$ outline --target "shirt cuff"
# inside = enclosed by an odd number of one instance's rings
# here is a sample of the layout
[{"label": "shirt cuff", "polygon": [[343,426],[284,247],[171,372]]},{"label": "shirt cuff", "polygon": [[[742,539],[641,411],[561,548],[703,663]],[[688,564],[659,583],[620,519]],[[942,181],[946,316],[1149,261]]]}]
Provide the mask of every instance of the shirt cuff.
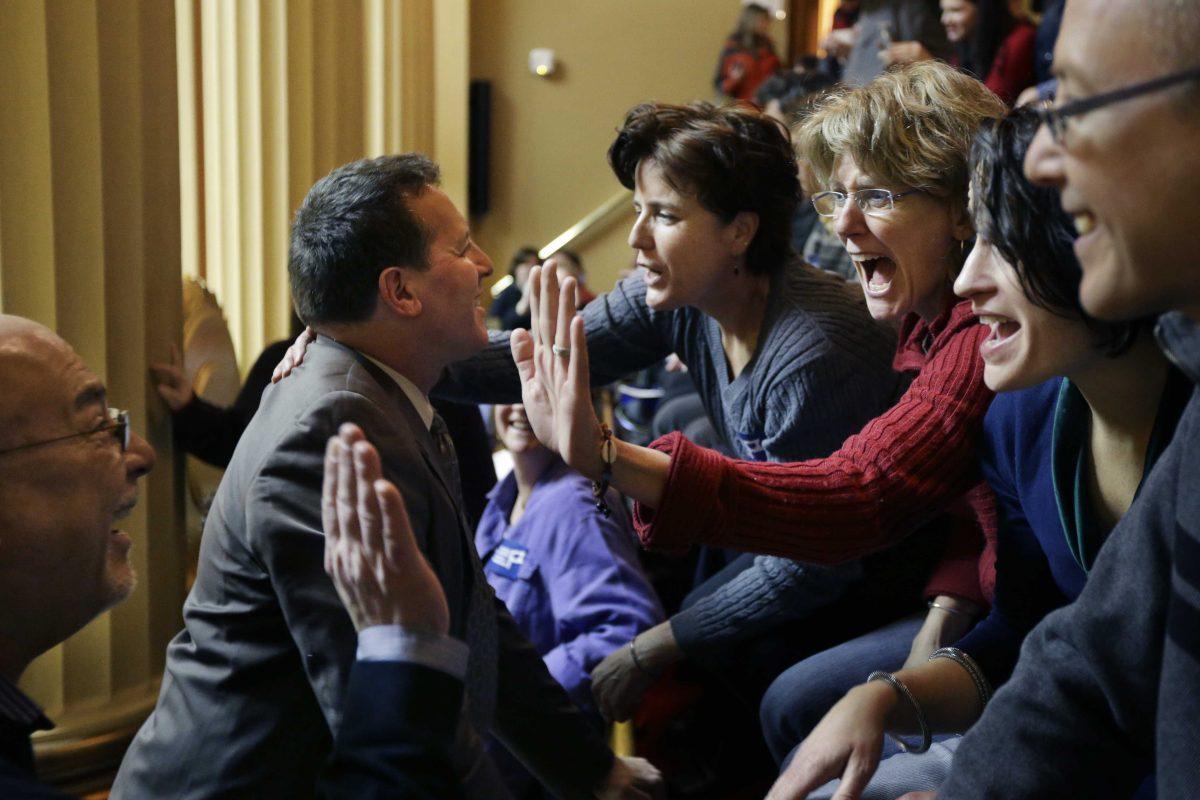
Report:
[{"label": "shirt cuff", "polygon": [[358,635],[357,659],[363,661],[391,661],[417,664],[441,671],[461,680],[465,680],[469,647],[463,642],[445,635],[409,629],[396,625],[379,625],[364,628]]}]

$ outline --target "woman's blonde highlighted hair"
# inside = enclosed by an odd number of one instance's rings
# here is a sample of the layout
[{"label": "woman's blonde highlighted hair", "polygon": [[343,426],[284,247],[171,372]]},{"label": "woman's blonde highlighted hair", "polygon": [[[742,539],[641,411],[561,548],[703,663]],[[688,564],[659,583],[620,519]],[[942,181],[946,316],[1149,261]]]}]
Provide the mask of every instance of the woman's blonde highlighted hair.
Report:
[{"label": "woman's blonde highlighted hair", "polygon": [[965,209],[970,175],[968,163],[972,141],[985,119],[1002,117],[1007,110],[1003,102],[980,82],[943,63],[928,60],[885,73],[865,86],[840,90],[827,97],[793,131],[798,156],[809,161],[821,185],[829,187],[838,159],[849,156],[871,178],[895,186],[921,189]]}]

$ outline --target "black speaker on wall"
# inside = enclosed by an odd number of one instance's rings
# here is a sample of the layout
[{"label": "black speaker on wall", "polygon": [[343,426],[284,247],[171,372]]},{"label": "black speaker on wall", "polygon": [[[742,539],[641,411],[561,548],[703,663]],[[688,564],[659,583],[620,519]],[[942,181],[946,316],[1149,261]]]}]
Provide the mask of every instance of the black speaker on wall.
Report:
[{"label": "black speaker on wall", "polygon": [[469,121],[468,203],[470,215],[486,214],[490,207],[490,151],[491,105],[492,89],[490,81],[476,80],[470,82],[469,93]]}]

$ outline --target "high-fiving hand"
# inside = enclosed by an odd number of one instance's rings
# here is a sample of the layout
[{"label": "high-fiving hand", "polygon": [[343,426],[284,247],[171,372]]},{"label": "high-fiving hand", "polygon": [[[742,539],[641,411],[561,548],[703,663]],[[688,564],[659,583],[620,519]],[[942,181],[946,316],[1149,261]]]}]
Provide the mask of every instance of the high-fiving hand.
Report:
[{"label": "high-fiving hand", "polygon": [[531,331],[513,331],[511,349],[521,380],[525,410],[535,434],[541,442],[561,455],[568,464],[590,478],[599,478],[602,467],[600,449],[602,439],[600,425],[591,402],[587,346],[583,319],[576,314],[577,282],[570,276],[560,283],[552,260],[544,267],[534,267],[530,276]]},{"label": "high-fiving hand", "polygon": [[346,422],[327,444],[322,499],[322,517],[326,537],[325,566],[358,631],[376,625],[399,625],[410,630],[446,634],[449,628],[449,612],[443,588],[416,543],[403,500],[395,485],[383,478],[379,455],[357,426]]}]

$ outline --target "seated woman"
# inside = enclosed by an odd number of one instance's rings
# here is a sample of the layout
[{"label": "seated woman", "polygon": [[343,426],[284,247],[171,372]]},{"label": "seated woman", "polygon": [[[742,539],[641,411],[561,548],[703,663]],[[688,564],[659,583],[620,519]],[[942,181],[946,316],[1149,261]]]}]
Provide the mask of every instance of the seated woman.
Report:
[{"label": "seated woman", "polygon": [[[995,602],[989,615],[953,648],[940,649],[925,663],[890,674],[876,673],[841,699],[805,740],[770,795],[771,799],[802,798],[829,778],[844,776],[839,798],[895,797],[905,791],[935,789],[945,775],[957,738],[923,756],[901,754],[884,761],[871,785],[885,732],[890,735],[966,730],[980,716],[992,691],[1009,678],[1023,638],[1048,612],[1075,599],[1108,532],[1124,513],[1171,436],[1189,396],[1189,382],[1169,364],[1153,342],[1149,323],[1102,324],[1084,315],[1077,298],[1081,272],[1072,250],[1074,230],[1055,190],[1031,186],[1022,175],[1022,158],[1039,124],[1035,113],[1024,109],[983,129],[973,151],[973,211],[980,238],[954,288],[969,300],[990,335],[981,348],[987,385],[1000,394],[987,414],[982,452],[983,469],[1000,502]],[[828,797],[833,785],[813,796]],[[864,674],[877,665],[863,661]]]},{"label": "seated woman", "polygon": [[[675,551],[698,542],[834,565],[892,546],[950,509],[978,525],[928,587],[930,596],[943,596],[924,624],[919,616],[910,617],[887,662],[896,667],[962,635],[970,619],[960,611],[978,612],[986,601],[986,585],[980,588],[979,527],[991,532],[991,500],[976,467],[976,439],[991,396],[976,352],[988,332],[977,324],[968,304],[955,301],[950,287],[973,232],[966,208],[969,142],[984,119],[1002,114],[1005,107],[978,82],[943,64],[928,62],[881,76],[869,85],[833,96],[798,127],[798,145],[829,190],[812,198],[819,212],[834,217],[839,234],[854,259],[869,310],[876,319],[901,323],[901,340],[893,366],[918,374],[898,402],[827,457],[796,463],[739,462],[700,448],[675,433],[645,448],[614,440],[610,467],[603,469],[600,427],[586,403],[586,374],[578,365],[587,357],[583,321],[570,322],[568,303],[558,304],[557,278],[548,271],[539,272],[536,355],[528,334],[515,334],[512,350],[525,379],[527,410],[538,432],[589,478],[611,477],[612,484],[639,502],[636,521],[645,544]],[[836,591],[826,572],[796,562],[759,558],[754,565],[670,621],[651,630],[601,664],[593,676],[602,710],[620,720],[629,715],[657,672],[684,657],[725,649],[728,653],[790,617],[815,610],[804,601]],[[837,697],[861,678],[856,671],[843,675]],[[530,395],[554,399],[559,413],[540,399],[531,404]]]},{"label": "seated woman", "polygon": [[593,711],[589,672],[603,657],[662,619],[663,611],[639,564],[629,518],[614,491],[609,498],[612,516],[597,515],[590,482],[574,471],[535,438],[520,404],[495,406],[494,419],[497,437],[513,457],[513,469],[492,491],[476,533],[476,546],[490,584],[535,648],[542,654],[550,671],[580,708]]},{"label": "seated woman", "polygon": [[[590,482],[571,469],[534,437],[521,405],[499,405],[494,410],[496,436],[513,457],[513,470],[494,487],[477,529],[475,543],[489,583],[572,700],[601,724],[592,699],[589,673],[602,658],[663,618],[662,608],[638,562],[636,542],[624,506],[614,491],[607,500],[614,513],[607,517],[596,513]],[[537,783],[501,748],[491,748],[514,797],[527,798],[537,791]]]}]

